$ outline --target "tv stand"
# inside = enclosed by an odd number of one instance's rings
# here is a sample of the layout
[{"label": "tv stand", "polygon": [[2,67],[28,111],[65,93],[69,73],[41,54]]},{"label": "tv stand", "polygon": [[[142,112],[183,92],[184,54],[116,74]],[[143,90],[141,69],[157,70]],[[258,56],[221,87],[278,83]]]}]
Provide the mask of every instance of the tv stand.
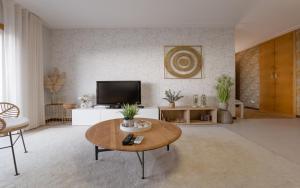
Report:
[{"label": "tv stand", "polygon": [[[110,109],[106,108],[103,106],[104,107],[88,108],[83,108],[73,109],[72,112],[72,125],[93,125],[99,122],[117,118],[123,118],[123,117],[121,113],[121,109]],[[144,118],[159,119],[159,111],[157,107],[145,107],[139,109],[138,115],[135,116],[138,118]]]},{"label": "tv stand", "polygon": [[121,104],[113,104],[115,105],[110,105],[105,108],[109,109],[120,109],[122,107]]},{"label": "tv stand", "polygon": [[[106,109],[121,109],[122,107],[122,105],[120,104],[114,104],[116,105],[112,105],[106,106]],[[138,105],[136,106],[140,109],[144,108],[144,106],[142,105]]]}]

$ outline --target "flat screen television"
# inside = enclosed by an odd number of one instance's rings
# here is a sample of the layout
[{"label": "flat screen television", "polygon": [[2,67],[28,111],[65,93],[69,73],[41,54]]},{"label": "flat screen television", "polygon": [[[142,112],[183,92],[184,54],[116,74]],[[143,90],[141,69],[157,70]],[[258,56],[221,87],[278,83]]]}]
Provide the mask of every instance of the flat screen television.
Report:
[{"label": "flat screen television", "polygon": [[97,81],[97,89],[96,93],[97,97],[97,104],[102,105],[113,105],[134,104],[141,104],[141,81]]}]

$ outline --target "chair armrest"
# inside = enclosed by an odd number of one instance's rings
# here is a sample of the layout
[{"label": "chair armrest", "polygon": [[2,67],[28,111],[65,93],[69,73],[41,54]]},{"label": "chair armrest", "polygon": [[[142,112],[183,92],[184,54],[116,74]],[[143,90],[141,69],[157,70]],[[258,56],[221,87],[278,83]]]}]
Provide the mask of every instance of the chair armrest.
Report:
[{"label": "chair armrest", "polygon": [[2,130],[6,128],[6,121],[5,123],[4,119],[0,118],[0,133],[1,131]]}]

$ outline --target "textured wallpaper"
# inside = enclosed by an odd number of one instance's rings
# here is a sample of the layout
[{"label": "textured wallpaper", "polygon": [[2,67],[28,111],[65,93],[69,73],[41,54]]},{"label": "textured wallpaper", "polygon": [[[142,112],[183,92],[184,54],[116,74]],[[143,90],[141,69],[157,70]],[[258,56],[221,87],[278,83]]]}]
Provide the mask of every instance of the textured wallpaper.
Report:
[{"label": "textured wallpaper", "polygon": [[297,95],[297,99],[296,97],[297,105],[297,111],[296,109],[297,115],[299,115],[300,117],[300,30],[297,30],[296,33],[296,77],[297,91],[296,89]]},{"label": "textured wallpaper", "polygon": [[239,65],[240,79],[240,99],[244,104],[245,106],[255,108],[259,108],[260,100],[259,102],[260,94],[260,85],[259,64],[259,47],[253,47],[253,48],[240,52],[236,55],[236,60]]},{"label": "textured wallpaper", "polygon": [[[166,101],[162,100],[165,89],[181,90],[185,97],[177,103],[180,105],[187,105],[192,104],[192,98],[194,94],[206,94],[209,98],[209,104],[216,104],[215,96],[216,94],[215,88],[216,78],[222,74],[230,74],[233,78],[235,74],[234,53],[234,29],[182,29],[79,29],[51,30],[50,38],[51,44],[50,67],[58,67],[61,71],[65,71],[67,76],[66,84],[60,93],[62,100],[70,102],[78,102],[77,98],[84,94],[95,96],[96,90],[96,81],[101,80],[142,80],[142,103],[147,106],[160,105],[167,105]],[[203,50],[203,79],[164,79],[164,45],[201,45]],[[233,88],[232,97],[236,93]],[[234,111],[233,104],[231,106],[232,113]]]}]

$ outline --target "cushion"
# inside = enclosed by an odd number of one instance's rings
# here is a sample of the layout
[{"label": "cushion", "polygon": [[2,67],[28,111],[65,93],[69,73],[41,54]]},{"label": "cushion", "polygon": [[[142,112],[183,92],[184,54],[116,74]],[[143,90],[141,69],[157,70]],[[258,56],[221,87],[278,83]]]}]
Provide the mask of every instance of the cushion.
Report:
[{"label": "cushion", "polygon": [[28,127],[29,122],[28,118],[24,117],[17,117],[15,118],[3,118],[4,122],[5,120],[6,125],[5,129],[1,130],[0,131],[1,132],[9,132],[14,131],[25,128],[27,125]]}]

